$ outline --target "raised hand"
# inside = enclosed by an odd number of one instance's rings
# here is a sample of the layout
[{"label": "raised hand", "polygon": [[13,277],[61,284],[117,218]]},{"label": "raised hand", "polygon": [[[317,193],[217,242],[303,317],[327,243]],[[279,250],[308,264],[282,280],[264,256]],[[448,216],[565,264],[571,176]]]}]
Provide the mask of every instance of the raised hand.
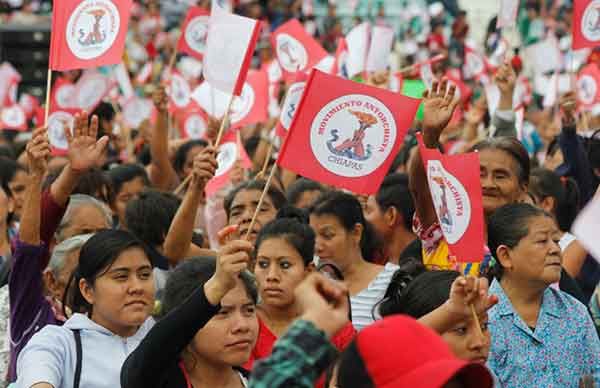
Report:
[{"label": "raised hand", "polygon": [[391,73],[387,70],[385,71],[381,71],[370,74],[367,80],[366,84],[372,86],[374,86],[380,88],[387,89],[389,84],[390,74]]},{"label": "raised hand", "polygon": [[325,332],[329,338],[334,335],[348,323],[349,299],[348,297],[349,293],[347,287],[342,283],[328,278],[322,274],[318,273],[311,273],[295,290],[295,302],[302,314],[300,318],[311,322],[317,327]]},{"label": "raised hand", "polygon": [[160,114],[165,114],[168,110],[168,105],[169,101],[165,86],[163,85],[158,85],[155,89],[153,93],[153,102],[155,107]]},{"label": "raised hand", "polygon": [[563,114],[564,114],[564,119],[568,122],[576,122],[576,115],[577,101],[576,92],[571,91],[562,95],[559,100],[559,105]]},{"label": "raised hand", "polygon": [[445,302],[444,306],[447,312],[451,314],[458,319],[468,319],[473,315],[470,306],[472,303],[477,314],[480,315],[487,311],[498,302],[497,296],[488,294],[489,285],[487,278],[478,278],[471,276],[466,277],[460,276],[453,283],[451,287],[449,299]]},{"label": "raised hand", "polygon": [[514,69],[511,64],[507,61],[499,67],[494,77],[494,82],[498,87],[501,93],[508,95],[512,98],[516,82],[517,77]]},{"label": "raised hand", "polygon": [[98,130],[98,116],[91,117],[91,122],[88,126],[88,115],[85,111],[80,114],[75,114],[74,122],[73,135],[67,127],[65,130],[65,135],[68,142],[69,148],[67,156],[69,160],[71,169],[78,172],[84,172],[95,166],[99,166],[105,153],[109,140],[108,136],[104,136],[96,141]]},{"label": "raised hand", "polygon": [[196,187],[200,190],[204,190],[206,183],[213,178],[218,167],[218,164],[216,158],[216,150],[214,146],[208,146],[201,151],[194,159],[192,174],[192,187]]},{"label": "raised hand", "polygon": [[237,280],[241,272],[247,269],[249,264],[253,246],[250,242],[243,240],[237,240],[229,241],[230,237],[237,233],[238,226],[229,226],[219,232],[218,236],[221,247],[217,254],[217,261],[215,274],[207,282],[204,287],[205,293],[208,301],[213,305],[217,305],[225,295],[236,286]]},{"label": "raised hand", "polygon": [[445,79],[441,82],[434,80],[431,89],[424,92],[423,99],[423,105],[424,111],[422,124],[423,128],[423,138],[425,145],[429,148],[435,148],[439,142],[439,138],[442,132],[449,122],[459,102],[458,98],[455,99],[456,87],[453,83],[448,90],[448,81]]},{"label": "raised hand", "polygon": [[47,128],[44,127],[34,130],[32,138],[27,144],[26,149],[29,171],[32,176],[42,177],[46,174],[48,167],[48,158],[51,153],[50,145],[47,134]]}]

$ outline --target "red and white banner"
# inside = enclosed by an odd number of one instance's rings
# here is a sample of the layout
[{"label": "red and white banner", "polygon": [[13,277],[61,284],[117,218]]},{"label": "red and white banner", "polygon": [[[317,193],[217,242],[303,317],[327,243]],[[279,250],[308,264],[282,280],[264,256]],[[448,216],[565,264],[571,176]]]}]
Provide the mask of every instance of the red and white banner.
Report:
[{"label": "red and white banner", "polygon": [[48,119],[48,135],[49,141],[52,147],[52,151],[54,155],[65,155],[68,149],[68,142],[65,133],[66,129],[72,132],[75,114],[82,111],[78,109],[57,109],[55,110],[51,109]]},{"label": "red and white banner", "polygon": [[27,116],[27,119],[31,119],[36,111],[40,105],[38,99],[31,95],[26,93],[24,93],[20,96],[18,104],[22,107],[24,111]]},{"label": "red and white banner", "polygon": [[394,39],[394,30],[388,27],[374,26],[372,29],[370,46],[366,62],[366,70],[369,72],[383,71],[388,68],[390,56]]},{"label": "red and white banner", "polygon": [[348,55],[348,49],[346,39],[342,37],[338,39],[336,51],[335,56],[335,60],[334,64],[333,69],[334,74],[340,76],[345,76],[345,71],[346,63]]},{"label": "red and white banner", "polygon": [[282,139],[285,139],[289,130],[291,123],[295,115],[307,82],[308,76],[303,72],[297,74],[295,82],[290,85],[283,103],[278,123],[275,130],[276,134]]},{"label": "red and white banner", "polygon": [[53,8],[52,19],[49,67],[54,70],[63,71],[73,69],[81,69],[121,63],[132,4],[132,0],[55,0]]},{"label": "red and white banner", "polygon": [[6,106],[0,109],[0,129],[8,129],[20,131],[25,131],[28,129],[27,122],[27,114],[21,106],[15,104],[11,106]]},{"label": "red and white banner", "polygon": [[[269,86],[267,73],[263,71],[250,70],[248,74],[246,82],[243,86],[241,94],[234,99],[229,116],[230,124],[230,129],[240,128],[244,126],[267,120],[268,116],[269,94],[268,90]],[[193,92],[193,97],[203,110],[210,115],[214,117],[223,117],[228,106],[231,95],[226,94],[212,87],[209,83],[205,82]]]},{"label": "red and white banner", "polygon": [[237,135],[237,131],[230,131],[224,136],[219,148],[217,156],[218,167],[213,178],[207,183],[205,190],[206,196],[210,197],[217,192],[231,181],[230,174],[238,161],[239,161],[244,169],[249,169],[252,167],[252,163],[246,152],[245,148],[241,142],[241,137]]},{"label": "red and white banner", "polygon": [[260,22],[252,19],[232,14],[221,8],[218,1],[213,1],[212,5],[203,71],[204,77],[211,85],[225,93],[240,96],[243,87],[260,32]]},{"label": "red and white banner", "polygon": [[208,25],[210,12],[205,8],[193,6],[189,8],[189,9],[182,27],[180,38],[178,44],[178,51],[185,53],[200,60],[203,58],[206,47],[206,41],[208,33]]},{"label": "red and white banner", "polygon": [[58,77],[53,85],[51,93],[51,101],[50,106],[54,106],[60,108],[71,108],[75,106],[74,98],[75,92],[75,86],[72,82],[67,79],[63,77]]},{"label": "red and white banner", "polygon": [[283,72],[284,79],[289,82],[292,81],[295,74],[300,71],[308,71],[326,57],[327,53],[313,37],[309,35],[301,24],[296,19],[292,19],[275,30],[271,36],[271,41],[277,58]]},{"label": "red and white banner", "polygon": [[365,85],[313,70],[307,84],[287,137],[281,149],[278,164],[303,176],[326,184],[347,189],[355,193],[364,194],[375,194],[402,144],[408,128],[412,125],[420,100],[407,97],[382,89]]},{"label": "red and white banner", "polygon": [[497,23],[496,28],[510,27],[516,25],[516,20],[519,7],[519,0],[500,0],[499,3],[500,5],[497,19]]},{"label": "red and white banner", "polygon": [[353,28],[347,35],[345,39],[348,52],[345,64],[348,78],[352,78],[358,74],[360,74],[365,71],[367,58],[369,47],[370,26],[368,22],[365,22]]},{"label": "red and white banner", "polygon": [[4,62],[0,67],[0,108],[4,105],[12,105],[10,103],[14,96],[13,96],[16,86],[21,80],[21,76],[17,70],[8,62]]},{"label": "red and white banner", "polygon": [[446,155],[439,152],[439,150],[426,148],[423,143],[421,134],[417,134],[419,149],[427,176],[428,183],[438,220],[452,256],[454,256],[457,262],[481,262],[484,254],[484,221],[482,192],[480,180],[480,165],[479,156],[476,152],[452,155]]},{"label": "red and white banner", "polygon": [[600,1],[596,0],[576,0],[574,2],[572,34],[573,39],[572,44],[572,49],[578,49],[587,47],[594,48],[600,45]]},{"label": "red and white banner", "polygon": [[95,70],[87,70],[77,82],[74,89],[73,101],[73,106],[91,113],[102,100],[111,90],[116,85],[116,81],[111,77],[109,77]]},{"label": "red and white banner", "polygon": [[472,48],[466,45],[465,46],[465,62],[463,66],[463,75],[465,80],[476,79],[474,80],[479,80],[487,74],[487,66],[485,57],[480,54]]},{"label": "red and white banner", "polygon": [[169,97],[169,111],[172,113],[178,110],[184,109],[190,104],[191,100],[192,91],[190,86],[186,79],[182,77],[179,73],[173,71],[169,80],[167,89],[167,93]]},{"label": "red and white banner", "polygon": [[157,112],[151,99],[145,98],[141,98],[137,96],[133,96],[124,103],[122,110],[122,114],[124,123],[128,128],[138,129],[144,120],[150,120],[150,122],[154,122],[156,118]]},{"label": "red and white banner", "polygon": [[577,79],[577,98],[579,103],[587,110],[600,101],[600,70],[596,64],[597,63],[591,63],[583,68],[579,73]]},{"label": "red and white banner", "polygon": [[206,138],[206,132],[208,128],[208,116],[200,106],[193,101],[192,102],[189,107],[182,112],[181,113],[179,123],[180,121],[179,129],[181,138],[190,139],[202,139]]}]

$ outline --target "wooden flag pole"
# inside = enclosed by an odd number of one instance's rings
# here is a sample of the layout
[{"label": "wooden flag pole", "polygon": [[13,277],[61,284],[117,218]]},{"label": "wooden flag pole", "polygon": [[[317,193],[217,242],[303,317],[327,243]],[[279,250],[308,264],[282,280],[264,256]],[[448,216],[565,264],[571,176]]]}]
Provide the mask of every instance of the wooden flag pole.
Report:
[{"label": "wooden flag pole", "polygon": [[471,310],[472,316],[477,328],[479,334],[483,337],[484,337],[484,334],[478,317],[475,309],[474,304],[470,303],[472,304],[469,305]]},{"label": "wooden flag pole", "polygon": [[46,95],[45,106],[44,127],[48,127],[48,122],[50,106],[51,85],[52,81],[52,70],[49,66],[48,70],[47,79],[47,86]]},{"label": "wooden flag pole", "polygon": [[261,195],[250,224],[248,229],[244,237],[244,240],[248,240],[250,233],[251,233],[256,221],[256,219],[264,201],[266,195],[270,186],[272,179],[277,169],[277,162],[272,167],[269,175],[266,181],[265,186]]},{"label": "wooden flag pole", "polygon": [[270,141],[269,145],[263,166],[261,170],[258,175],[263,176],[266,174],[268,167],[272,154],[274,146],[273,141]]}]

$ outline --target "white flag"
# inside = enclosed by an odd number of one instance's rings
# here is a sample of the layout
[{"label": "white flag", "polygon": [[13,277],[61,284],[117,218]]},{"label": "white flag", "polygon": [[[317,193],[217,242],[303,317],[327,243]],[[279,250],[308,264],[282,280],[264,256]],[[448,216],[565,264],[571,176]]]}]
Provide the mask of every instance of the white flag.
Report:
[{"label": "white flag", "polygon": [[390,53],[391,51],[394,38],[394,32],[391,28],[380,26],[376,26],[372,28],[371,42],[367,60],[366,70],[369,72],[382,71],[387,69],[389,62]]},{"label": "white flag", "polygon": [[346,59],[346,67],[349,79],[358,74],[362,73],[365,69],[367,55],[369,47],[369,36],[370,26],[368,22],[365,22],[352,29],[346,36],[346,42],[348,51],[348,55]]},{"label": "white flag", "polygon": [[496,28],[510,27],[515,26],[517,14],[519,6],[519,0],[500,0],[500,6],[498,14],[497,23]]},{"label": "white flag", "polygon": [[600,240],[598,237],[598,231],[600,228],[600,198],[597,194],[584,209],[579,214],[572,226],[572,233],[576,236],[578,240],[591,255],[600,263]]},{"label": "white flag", "polygon": [[210,18],[203,72],[205,79],[214,87],[228,94],[240,95],[244,83],[260,30],[260,24],[256,20],[232,14],[220,7],[218,1],[213,1],[212,9]]}]

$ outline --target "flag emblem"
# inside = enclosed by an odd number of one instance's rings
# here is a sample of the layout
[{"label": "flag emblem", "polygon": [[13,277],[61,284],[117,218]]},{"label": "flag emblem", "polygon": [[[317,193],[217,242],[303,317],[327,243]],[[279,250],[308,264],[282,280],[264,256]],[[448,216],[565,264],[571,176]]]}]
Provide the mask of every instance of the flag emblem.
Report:
[{"label": "flag emblem", "polygon": [[581,76],[577,82],[577,89],[579,98],[584,104],[589,105],[593,104],[595,101],[597,93],[597,87],[595,79],[590,75],[585,74]]},{"label": "flag emblem", "polygon": [[306,69],[308,62],[308,53],[302,44],[296,39],[290,35],[285,33],[277,34],[276,45],[277,57],[279,60],[281,66],[286,72],[294,73],[301,69]]},{"label": "flag emblem", "polygon": [[119,33],[121,20],[120,19],[119,11],[112,1],[108,0],[83,0],[76,8],[71,15],[68,21],[66,34],[66,38],[69,48],[75,57],[84,60],[91,60],[101,56],[111,48]]},{"label": "flag emblem", "polygon": [[582,34],[587,40],[591,41],[595,41],[600,40],[600,0],[595,0],[589,3],[584,12],[581,25],[581,30]]},{"label": "flag emblem", "polygon": [[249,114],[252,109],[256,98],[255,93],[252,87],[246,82],[243,87],[240,96],[234,98],[231,109],[230,116],[231,121],[235,123],[241,120]]},{"label": "flag emblem", "polygon": [[194,17],[190,22],[185,32],[184,39],[189,47],[198,52],[204,54],[206,45],[206,40],[208,33],[208,28],[209,16],[205,15]]},{"label": "flag emblem", "polygon": [[68,143],[65,134],[65,130],[71,130],[74,122],[74,117],[70,114],[66,112],[62,111],[56,111],[49,115],[48,122],[48,137],[52,146],[56,148],[64,150],[68,148]]}]

